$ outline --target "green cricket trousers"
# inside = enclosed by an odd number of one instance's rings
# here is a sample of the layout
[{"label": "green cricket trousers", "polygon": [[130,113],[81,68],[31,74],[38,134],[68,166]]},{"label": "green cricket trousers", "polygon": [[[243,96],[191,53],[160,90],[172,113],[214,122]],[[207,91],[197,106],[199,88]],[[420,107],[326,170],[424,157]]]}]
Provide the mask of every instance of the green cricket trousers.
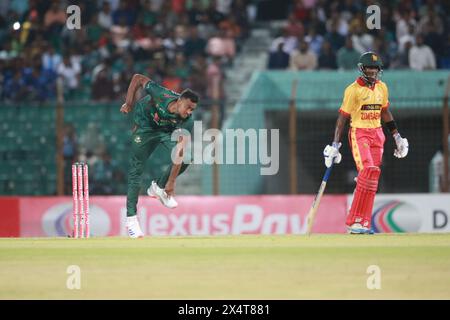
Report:
[{"label": "green cricket trousers", "polygon": [[[171,132],[145,128],[146,129],[138,128],[132,133],[132,143],[129,166],[128,177],[127,204],[127,216],[134,216],[137,212],[137,204],[140,191],[141,178],[147,159],[150,159],[151,163],[158,167],[156,169],[157,174],[154,180],[160,188],[164,188],[171,172],[172,164],[171,154],[173,149],[176,145],[176,141],[171,141]],[[179,175],[185,171],[189,164],[183,163],[180,170]]]}]

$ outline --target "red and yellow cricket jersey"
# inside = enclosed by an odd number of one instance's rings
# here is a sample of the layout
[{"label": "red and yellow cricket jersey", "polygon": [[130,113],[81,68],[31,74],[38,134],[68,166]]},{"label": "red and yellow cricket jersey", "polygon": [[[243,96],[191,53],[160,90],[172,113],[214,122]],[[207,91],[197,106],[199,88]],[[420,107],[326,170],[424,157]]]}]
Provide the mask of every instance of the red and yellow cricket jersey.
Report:
[{"label": "red and yellow cricket jersey", "polygon": [[377,128],[381,127],[381,112],[383,108],[388,108],[389,104],[388,95],[388,89],[385,83],[377,80],[375,84],[372,88],[367,87],[363,79],[359,78],[347,87],[344,94],[343,102],[338,112],[351,117],[350,126],[353,128]]}]

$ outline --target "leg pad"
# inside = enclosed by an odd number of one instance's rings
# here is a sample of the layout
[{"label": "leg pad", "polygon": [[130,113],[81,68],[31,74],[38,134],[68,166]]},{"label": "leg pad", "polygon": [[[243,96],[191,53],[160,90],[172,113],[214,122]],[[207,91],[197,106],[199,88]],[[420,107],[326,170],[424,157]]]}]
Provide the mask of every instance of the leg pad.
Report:
[{"label": "leg pad", "polygon": [[349,214],[348,213],[346,224],[349,226],[355,223],[361,223],[365,227],[370,228],[374,199],[377,191],[379,178],[381,171],[379,167],[373,166],[369,166],[362,169],[358,175],[357,184]]}]

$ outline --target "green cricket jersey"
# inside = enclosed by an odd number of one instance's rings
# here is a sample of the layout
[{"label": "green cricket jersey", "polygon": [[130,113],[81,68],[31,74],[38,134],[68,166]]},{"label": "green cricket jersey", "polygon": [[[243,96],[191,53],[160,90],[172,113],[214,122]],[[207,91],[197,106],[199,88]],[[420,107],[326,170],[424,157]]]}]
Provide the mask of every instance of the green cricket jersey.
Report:
[{"label": "green cricket jersey", "polygon": [[134,121],[137,126],[142,129],[155,129],[168,132],[171,132],[178,128],[183,128],[192,133],[193,123],[192,115],[186,119],[181,118],[180,116],[169,112],[168,107],[171,102],[177,100],[181,95],[162,86],[151,80],[145,85],[144,89],[148,94],[138,101],[135,106]]}]

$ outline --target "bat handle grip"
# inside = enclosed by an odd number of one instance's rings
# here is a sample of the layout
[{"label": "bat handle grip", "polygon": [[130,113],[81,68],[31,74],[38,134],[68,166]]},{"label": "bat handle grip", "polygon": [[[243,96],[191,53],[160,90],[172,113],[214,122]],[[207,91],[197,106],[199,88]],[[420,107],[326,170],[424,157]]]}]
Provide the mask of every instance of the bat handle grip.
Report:
[{"label": "bat handle grip", "polygon": [[323,181],[327,182],[328,179],[331,173],[331,172],[333,165],[334,161],[329,168],[328,167],[324,175],[323,180]]}]

